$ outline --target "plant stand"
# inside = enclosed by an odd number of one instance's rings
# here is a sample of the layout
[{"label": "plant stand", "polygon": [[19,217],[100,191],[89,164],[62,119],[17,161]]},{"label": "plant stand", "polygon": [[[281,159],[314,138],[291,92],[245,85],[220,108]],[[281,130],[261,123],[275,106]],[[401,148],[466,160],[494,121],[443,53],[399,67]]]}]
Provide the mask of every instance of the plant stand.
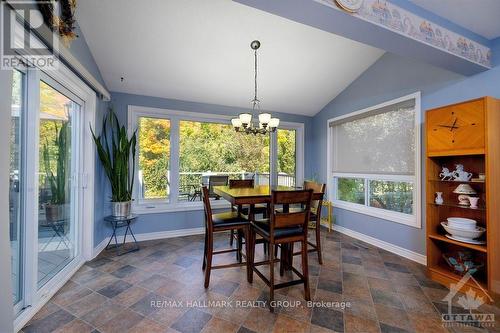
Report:
[{"label": "plant stand", "polygon": [[[131,215],[127,217],[120,217],[108,216],[103,219],[110,223],[113,229],[112,235],[105,249],[107,250],[112,249],[117,249],[117,255],[120,256],[127,253],[137,251],[139,250],[139,246],[137,241],[132,231],[130,224],[137,219],[137,215]],[[125,250],[126,237],[130,233],[133,239],[134,245],[131,249]],[[125,232],[123,242],[119,243],[116,234],[118,229],[125,228]],[[115,240],[115,244],[110,244],[113,239]]]}]

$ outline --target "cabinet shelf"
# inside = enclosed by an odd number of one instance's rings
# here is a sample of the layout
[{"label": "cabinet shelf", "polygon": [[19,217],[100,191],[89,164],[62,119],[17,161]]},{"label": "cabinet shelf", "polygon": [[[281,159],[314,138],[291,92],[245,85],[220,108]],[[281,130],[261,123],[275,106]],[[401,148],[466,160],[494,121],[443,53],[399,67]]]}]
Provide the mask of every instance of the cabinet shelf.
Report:
[{"label": "cabinet shelf", "polygon": [[457,184],[467,184],[480,185],[484,185],[485,183],[485,181],[463,181],[447,180],[435,179],[431,179],[428,181],[439,183],[443,183],[447,184],[452,183],[459,185]]},{"label": "cabinet shelf", "polygon": [[473,208],[469,206],[462,205],[451,203],[446,203],[446,202],[442,204],[437,204],[433,202],[430,202],[429,205],[439,207],[450,207],[459,208],[467,210],[480,211],[486,211],[486,207],[484,206],[478,206],[477,208]]},{"label": "cabinet shelf", "polygon": [[462,242],[451,239],[443,235],[437,234],[429,234],[428,237],[435,240],[452,244],[460,246],[466,248],[478,251],[485,253],[487,253],[487,247],[486,245],[482,245],[472,244]]}]

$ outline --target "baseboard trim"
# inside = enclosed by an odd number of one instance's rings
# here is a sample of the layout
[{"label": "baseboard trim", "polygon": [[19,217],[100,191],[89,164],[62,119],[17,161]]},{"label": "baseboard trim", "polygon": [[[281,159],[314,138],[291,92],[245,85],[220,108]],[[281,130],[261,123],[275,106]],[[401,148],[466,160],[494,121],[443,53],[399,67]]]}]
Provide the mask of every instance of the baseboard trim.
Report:
[{"label": "baseboard trim", "polygon": [[385,250],[421,264],[426,265],[427,261],[426,256],[421,254],[404,248],[384,241],[378,239],[342,226],[335,224],[334,226],[334,230],[351,237],[362,241]]},{"label": "baseboard trim", "polygon": [[[138,241],[144,241],[162,239],[195,235],[202,234],[206,231],[204,227],[200,227],[198,228],[192,228],[182,229],[167,231],[163,231],[147,233],[137,234],[135,236]],[[93,255],[94,259],[98,254],[104,250],[110,239],[110,237],[106,237],[106,238],[94,248]],[[117,237],[118,243],[123,242],[123,235]],[[127,239],[127,243],[131,242],[133,241],[132,237],[128,236]]]}]

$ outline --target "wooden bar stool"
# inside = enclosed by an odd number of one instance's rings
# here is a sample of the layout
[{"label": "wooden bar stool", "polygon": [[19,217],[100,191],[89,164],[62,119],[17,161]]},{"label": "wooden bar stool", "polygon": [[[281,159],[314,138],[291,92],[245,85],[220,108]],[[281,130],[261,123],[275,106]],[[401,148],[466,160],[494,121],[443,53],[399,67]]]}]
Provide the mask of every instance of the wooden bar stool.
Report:
[{"label": "wooden bar stool", "polygon": [[[312,247],[307,251],[312,252],[317,252],[318,256],[318,261],[321,266],[322,264],[321,235],[321,216],[322,204],[324,193],[326,188],[326,184],[322,184],[310,181],[304,181],[304,190],[312,189],[315,194],[315,200],[313,200],[311,205],[310,222],[315,230],[315,244],[308,240],[308,244]],[[321,193],[320,198],[318,198],[318,193]],[[297,255],[301,253],[298,252],[293,255]]]},{"label": "wooden bar stool", "polygon": [[[249,281],[253,281],[253,271],[270,287],[270,311],[274,312],[273,304],[274,298],[274,290],[300,284],[304,284],[305,299],[309,301],[310,297],[307,250],[307,232],[313,189],[308,190],[294,191],[272,191],[270,212],[270,219],[256,220],[252,222],[251,234],[250,259],[246,258],[251,262],[252,270]],[[292,263],[289,263],[291,269],[300,279],[277,284],[274,283],[275,245],[281,245],[281,259],[280,274],[283,270],[283,261],[289,256],[291,245],[296,242],[301,242],[302,268],[302,273],[293,267]],[[254,260],[255,238],[256,234],[260,235],[265,241],[269,243],[269,260],[253,264]],[[304,208],[299,210],[280,212],[274,208],[278,205],[288,206],[297,204]],[[270,276],[268,280],[257,268],[258,265],[270,265]]]},{"label": "wooden bar stool", "polygon": [[[245,265],[247,266],[247,278],[250,283],[251,279],[251,270],[250,261],[248,260],[250,249],[248,240],[245,245],[247,257],[245,262],[242,262],[242,256],[241,251],[242,247],[242,243],[238,241],[238,249],[232,249],[234,248],[218,251],[214,251],[214,233],[219,232],[231,231],[236,230],[244,235],[245,239],[248,239],[250,232],[250,224],[248,220],[236,211],[231,211],[223,213],[212,214],[212,211],[209,196],[209,191],[206,186],[202,186],[202,196],[204,205],[205,219],[205,236],[204,255],[202,268],[205,272],[205,278],[204,287],[208,288],[210,280],[211,269],[230,268]],[[212,259],[213,255],[238,251],[239,253],[239,262],[236,263],[212,266]]]},{"label": "wooden bar stool", "polygon": [[[233,179],[229,181],[229,188],[254,188],[254,179],[250,179],[240,180]],[[265,204],[255,204],[253,210],[254,214],[263,214],[263,217],[266,218],[268,211],[268,206]],[[238,207],[233,207],[239,212],[244,215],[249,216],[250,214],[250,207],[244,207],[241,205],[236,206]],[[230,244],[232,247],[235,238],[239,235],[235,235],[234,231],[231,231]],[[266,246],[264,244],[264,250],[266,250]],[[241,235],[238,236],[241,238]]]}]

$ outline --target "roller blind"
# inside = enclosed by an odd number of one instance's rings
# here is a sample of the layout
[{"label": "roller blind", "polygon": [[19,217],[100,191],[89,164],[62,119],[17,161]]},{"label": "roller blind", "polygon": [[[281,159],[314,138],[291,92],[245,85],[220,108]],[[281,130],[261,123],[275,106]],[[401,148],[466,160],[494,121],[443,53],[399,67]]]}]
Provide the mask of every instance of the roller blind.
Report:
[{"label": "roller blind", "polygon": [[381,174],[415,175],[415,98],[395,104],[330,123],[330,129],[332,133],[332,159],[333,172],[342,173]]}]

